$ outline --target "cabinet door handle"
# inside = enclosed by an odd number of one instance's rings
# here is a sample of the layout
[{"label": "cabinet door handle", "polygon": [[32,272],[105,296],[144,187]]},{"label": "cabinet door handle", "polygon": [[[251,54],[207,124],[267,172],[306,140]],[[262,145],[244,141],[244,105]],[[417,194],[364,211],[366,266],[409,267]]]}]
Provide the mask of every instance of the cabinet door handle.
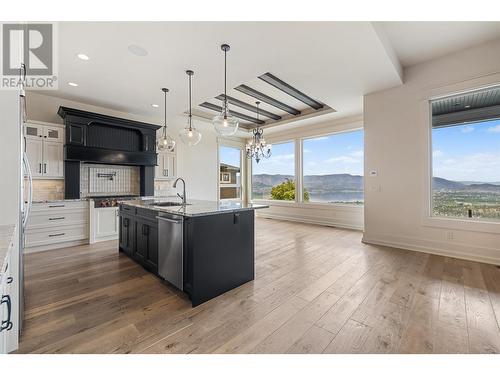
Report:
[{"label": "cabinet door handle", "polygon": [[12,329],[13,325],[11,321],[11,313],[12,309],[10,295],[4,295],[2,297],[0,305],[6,303],[8,311],[7,320],[2,320],[0,328],[0,332],[4,330],[8,331]]},{"label": "cabinet door handle", "polygon": [[166,176],[168,177],[169,176],[168,169],[166,169]]},{"label": "cabinet door handle", "polygon": [[61,208],[66,206],[63,204],[61,205],[49,205],[49,208]]},{"label": "cabinet door handle", "polygon": [[39,163],[39,171],[37,172],[42,173],[42,163]]},{"label": "cabinet door handle", "polygon": [[128,218],[124,218],[124,223],[123,221],[124,227],[128,227],[129,225],[129,220]]},{"label": "cabinet door handle", "polygon": [[55,217],[53,218],[49,218],[50,221],[57,220],[62,220],[66,218],[64,217]]},{"label": "cabinet door handle", "polygon": [[48,164],[44,163],[44,173],[47,173],[47,165]]},{"label": "cabinet door handle", "polygon": [[66,234],[64,233],[58,233],[56,234],[49,234],[49,237],[54,237],[63,236]]},{"label": "cabinet door handle", "polygon": [[13,277],[8,277],[7,280],[7,284],[11,284],[13,281]]},{"label": "cabinet door handle", "polygon": [[163,172],[163,176],[166,176],[166,171],[164,168]]},{"label": "cabinet door handle", "polygon": [[239,215],[239,213],[235,213],[234,216],[233,224],[234,222],[234,224],[238,224],[239,220],[240,213]]}]

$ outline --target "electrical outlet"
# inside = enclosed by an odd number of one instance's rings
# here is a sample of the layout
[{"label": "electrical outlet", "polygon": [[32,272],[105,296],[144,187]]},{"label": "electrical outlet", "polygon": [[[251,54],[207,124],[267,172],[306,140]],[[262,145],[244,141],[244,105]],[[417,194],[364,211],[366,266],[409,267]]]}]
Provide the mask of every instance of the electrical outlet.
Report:
[{"label": "electrical outlet", "polygon": [[453,240],[454,238],[454,232],[452,231],[447,231],[446,234],[446,239],[449,240]]}]

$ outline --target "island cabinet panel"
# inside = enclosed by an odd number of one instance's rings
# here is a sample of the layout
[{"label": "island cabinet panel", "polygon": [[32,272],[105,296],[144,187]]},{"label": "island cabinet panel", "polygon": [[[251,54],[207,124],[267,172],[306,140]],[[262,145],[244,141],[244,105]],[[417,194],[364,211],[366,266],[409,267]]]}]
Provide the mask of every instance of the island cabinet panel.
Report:
[{"label": "island cabinet panel", "polygon": [[140,262],[144,267],[152,272],[157,273],[158,255],[158,225],[156,221],[139,218],[136,219],[136,246],[134,256],[138,262]]},{"label": "island cabinet panel", "polygon": [[193,306],[196,306],[223,293],[254,279],[254,210],[227,213],[195,217],[190,217],[185,220],[184,238],[185,248],[185,278],[184,282],[185,290],[190,296]]},{"label": "island cabinet panel", "polygon": [[120,250],[140,264],[149,271],[157,274],[158,268],[158,224],[156,218],[156,212],[151,210],[143,210],[124,205],[121,205],[119,210],[120,216],[119,241],[119,246]]},{"label": "island cabinet panel", "polygon": [[121,213],[120,216],[119,245],[120,249],[125,253],[130,256],[132,256],[135,248],[135,239],[136,225],[135,220],[132,216]]}]

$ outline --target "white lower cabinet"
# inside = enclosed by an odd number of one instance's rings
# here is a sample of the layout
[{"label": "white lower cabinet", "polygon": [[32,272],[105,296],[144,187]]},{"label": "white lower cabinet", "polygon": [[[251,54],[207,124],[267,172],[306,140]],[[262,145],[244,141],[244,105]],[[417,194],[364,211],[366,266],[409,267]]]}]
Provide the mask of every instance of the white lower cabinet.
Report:
[{"label": "white lower cabinet", "polygon": [[109,240],[114,240],[118,239],[119,229],[119,214],[118,216],[119,207],[105,207],[93,208],[91,204],[90,215],[90,243],[91,243]]},{"label": "white lower cabinet", "polygon": [[28,225],[26,233],[26,248],[28,252],[39,251],[84,243],[88,243],[89,233],[89,205],[88,201],[60,201],[49,203],[34,203],[28,221]]}]

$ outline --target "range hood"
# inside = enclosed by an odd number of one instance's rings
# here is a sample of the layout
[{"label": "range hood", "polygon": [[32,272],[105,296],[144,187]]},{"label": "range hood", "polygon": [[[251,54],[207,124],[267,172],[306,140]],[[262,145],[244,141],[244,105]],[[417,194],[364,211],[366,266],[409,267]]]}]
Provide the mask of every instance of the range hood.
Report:
[{"label": "range hood", "polygon": [[65,162],[76,162],[74,161],[107,164],[146,166],[153,166],[157,165],[156,142],[156,132],[161,126],[120,118],[60,106],[58,113],[64,120],[66,132],[66,140],[64,148],[64,154]]}]

